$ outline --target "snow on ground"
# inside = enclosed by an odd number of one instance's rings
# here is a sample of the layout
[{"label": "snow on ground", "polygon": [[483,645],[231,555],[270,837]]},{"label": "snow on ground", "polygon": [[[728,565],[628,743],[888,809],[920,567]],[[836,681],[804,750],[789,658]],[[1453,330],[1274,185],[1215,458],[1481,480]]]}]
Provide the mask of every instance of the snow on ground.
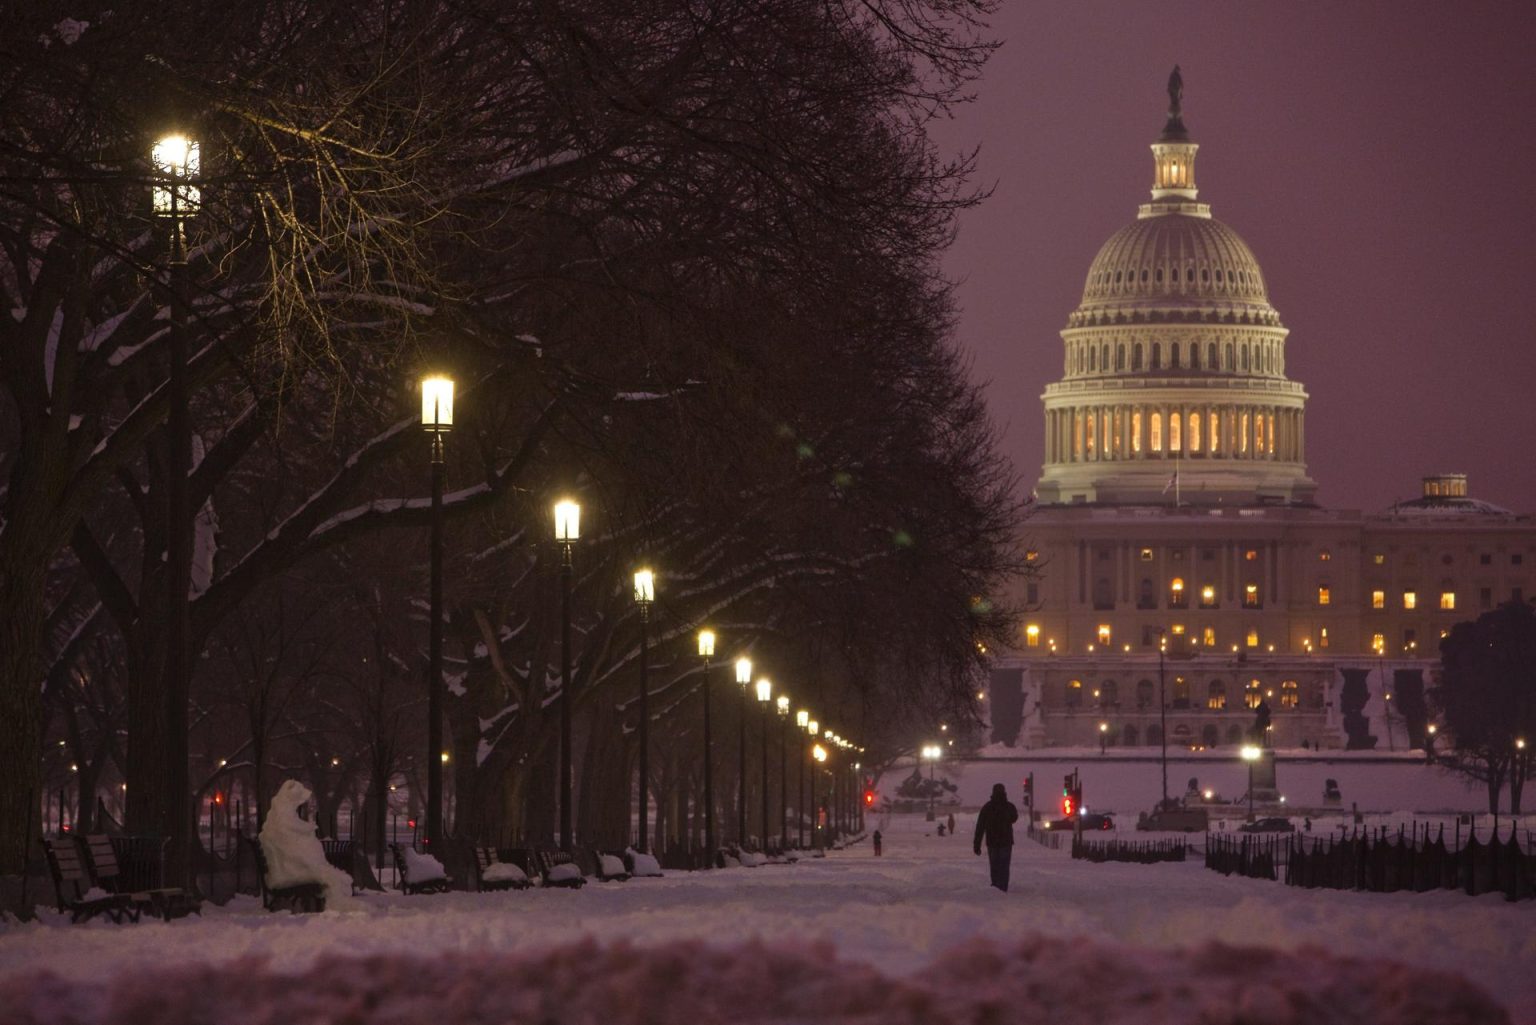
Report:
[{"label": "snow on ground", "polygon": [[[866,842],[818,861],[554,890],[361,899],[362,910],[309,915],[268,914],[251,897],[171,923],[69,925],[61,916],[0,928],[0,1021],[11,1021],[5,1008],[31,1008],[51,1022],[204,1021],[209,1016],[147,1009],[146,994],[188,992],[221,1021],[435,1021],[449,1001],[455,1022],[521,1020],[617,1022],[674,1020],[863,1022],[1047,1020],[1062,1025],[1093,1022],[1344,1021],[1493,1021],[1468,990],[1431,972],[1458,972],[1491,994],[1524,1025],[1536,1025],[1536,906],[1446,892],[1417,895],[1309,891],[1209,872],[1196,861],[1145,866],[1083,863],[1023,840],[1015,850],[1012,892],[1001,895],[987,886],[985,861],[970,850],[971,815],[961,813],[959,838],[930,836],[921,815],[885,819],[885,856],[875,859]],[[273,1012],[258,994],[317,988],[341,978],[378,981],[383,991],[351,994],[351,1018],[334,1007],[310,1017]],[[485,978],[521,979],[530,986],[581,994],[566,1017],[546,1017],[528,994],[504,986],[500,1017],[472,1009]],[[642,977],[665,1004],[645,1018],[626,989]],[[686,1002],[721,986],[734,1017]],[[404,964],[399,956],[449,954],[455,967]],[[264,983],[263,968],[281,973],[317,972],[305,982]],[[1352,965],[1342,957],[1398,960],[1408,971]],[[414,1000],[438,992],[437,1014],[399,1010]],[[44,973],[96,982],[94,990],[50,980]],[[1214,942],[1281,953],[1233,952],[1203,945]],[[973,940],[984,942],[945,962],[943,953]],[[989,1018],[978,1009],[979,992],[996,1001]],[[169,970],[199,981],[193,986],[155,974]],[[552,956],[556,949],[584,942],[597,946]],[[320,962],[340,954],[378,962]],[[220,993],[236,977],[245,997]],[[392,1013],[358,1011],[383,1000]],[[1413,1002],[1449,1000],[1451,1011]],[[642,951],[613,953],[624,942]]]}]

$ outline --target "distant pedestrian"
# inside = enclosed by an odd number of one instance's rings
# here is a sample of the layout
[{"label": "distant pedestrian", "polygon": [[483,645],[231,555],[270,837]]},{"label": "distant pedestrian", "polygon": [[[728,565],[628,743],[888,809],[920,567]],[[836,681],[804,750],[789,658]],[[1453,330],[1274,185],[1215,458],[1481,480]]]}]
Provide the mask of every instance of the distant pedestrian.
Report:
[{"label": "distant pedestrian", "polygon": [[951,835],[955,834],[956,823],[953,812],[949,813],[947,822],[948,830]]},{"label": "distant pedestrian", "polygon": [[973,844],[975,854],[979,857],[984,838],[988,849],[991,885],[1004,892],[1008,891],[1012,847],[1014,842],[1013,825],[1018,819],[1017,808],[1007,799],[1005,784],[999,783],[994,785],[990,799],[978,813]]},{"label": "distant pedestrian", "polygon": [[937,835],[942,838],[946,835],[946,825],[941,821],[937,826]]},{"label": "distant pedestrian", "polygon": [[873,832],[872,839],[874,856],[882,856],[882,841],[883,839],[881,831],[877,829]]}]

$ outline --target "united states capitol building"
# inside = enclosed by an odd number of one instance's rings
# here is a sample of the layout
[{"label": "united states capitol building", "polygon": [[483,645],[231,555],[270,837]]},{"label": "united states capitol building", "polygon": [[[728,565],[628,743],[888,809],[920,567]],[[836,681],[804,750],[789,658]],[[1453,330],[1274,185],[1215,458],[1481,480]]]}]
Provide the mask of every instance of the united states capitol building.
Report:
[{"label": "united states capitol building", "polygon": [[1089,268],[1081,301],[1063,328],[1064,373],[1044,390],[1045,450],[1034,515],[1025,524],[1033,573],[1017,597],[1028,608],[1014,650],[997,653],[988,698],[993,741],[1024,747],[1158,745],[1166,728],[1169,744],[1211,748],[1241,743],[1262,701],[1272,713],[1271,743],[1278,747],[1423,747],[1428,722],[1423,697],[1446,630],[1501,603],[1536,596],[1536,520],[1471,498],[1465,475],[1425,476],[1421,498],[1372,513],[1320,507],[1306,464],[1306,388],[1286,375],[1287,332],[1251,248],[1198,197],[1195,173],[1197,149],[1182,120],[1180,79],[1174,72],[1168,121],[1152,148],[1154,175],[1150,201],[1102,246]]}]

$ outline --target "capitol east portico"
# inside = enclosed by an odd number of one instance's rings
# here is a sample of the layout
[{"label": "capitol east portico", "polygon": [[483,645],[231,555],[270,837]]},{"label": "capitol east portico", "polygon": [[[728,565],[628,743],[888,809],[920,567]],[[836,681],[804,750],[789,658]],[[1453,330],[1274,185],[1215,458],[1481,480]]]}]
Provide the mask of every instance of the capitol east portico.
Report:
[{"label": "capitol east portico", "polygon": [[1275,746],[1422,747],[1429,718],[1424,698],[1441,635],[1454,623],[1536,592],[1536,520],[1471,499],[1461,474],[1426,476],[1421,499],[1373,514],[1321,506],[1306,466],[1305,388],[1285,375],[1288,335],[1251,248],[1200,201],[1195,176],[1197,147],[1183,121],[1181,77],[1174,70],[1166,123],[1154,142],[1151,199],[1100,248],[1061,336],[1062,376],[1044,392],[1045,446],[1034,512],[1023,527],[1032,571],[1015,597],[1027,609],[1014,650],[998,653],[988,700],[994,740],[1024,746],[1159,744],[1166,724],[1169,743],[1208,747],[1240,743],[1261,701],[1272,711]]}]

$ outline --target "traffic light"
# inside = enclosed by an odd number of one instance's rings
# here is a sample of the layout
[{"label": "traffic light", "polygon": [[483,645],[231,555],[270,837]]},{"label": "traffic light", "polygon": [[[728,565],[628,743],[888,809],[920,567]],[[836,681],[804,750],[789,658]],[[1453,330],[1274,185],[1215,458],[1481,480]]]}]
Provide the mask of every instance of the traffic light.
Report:
[{"label": "traffic light", "polygon": [[1033,803],[1033,776],[1032,773],[1025,777],[1023,784],[1024,788],[1024,803],[1026,807],[1032,807]]},{"label": "traffic light", "polygon": [[872,807],[875,801],[875,794],[873,790],[865,790],[863,796],[865,807]]},{"label": "traffic light", "polygon": [[1069,790],[1063,793],[1061,805],[1063,817],[1070,819],[1074,814],[1076,808],[1075,795]]}]

